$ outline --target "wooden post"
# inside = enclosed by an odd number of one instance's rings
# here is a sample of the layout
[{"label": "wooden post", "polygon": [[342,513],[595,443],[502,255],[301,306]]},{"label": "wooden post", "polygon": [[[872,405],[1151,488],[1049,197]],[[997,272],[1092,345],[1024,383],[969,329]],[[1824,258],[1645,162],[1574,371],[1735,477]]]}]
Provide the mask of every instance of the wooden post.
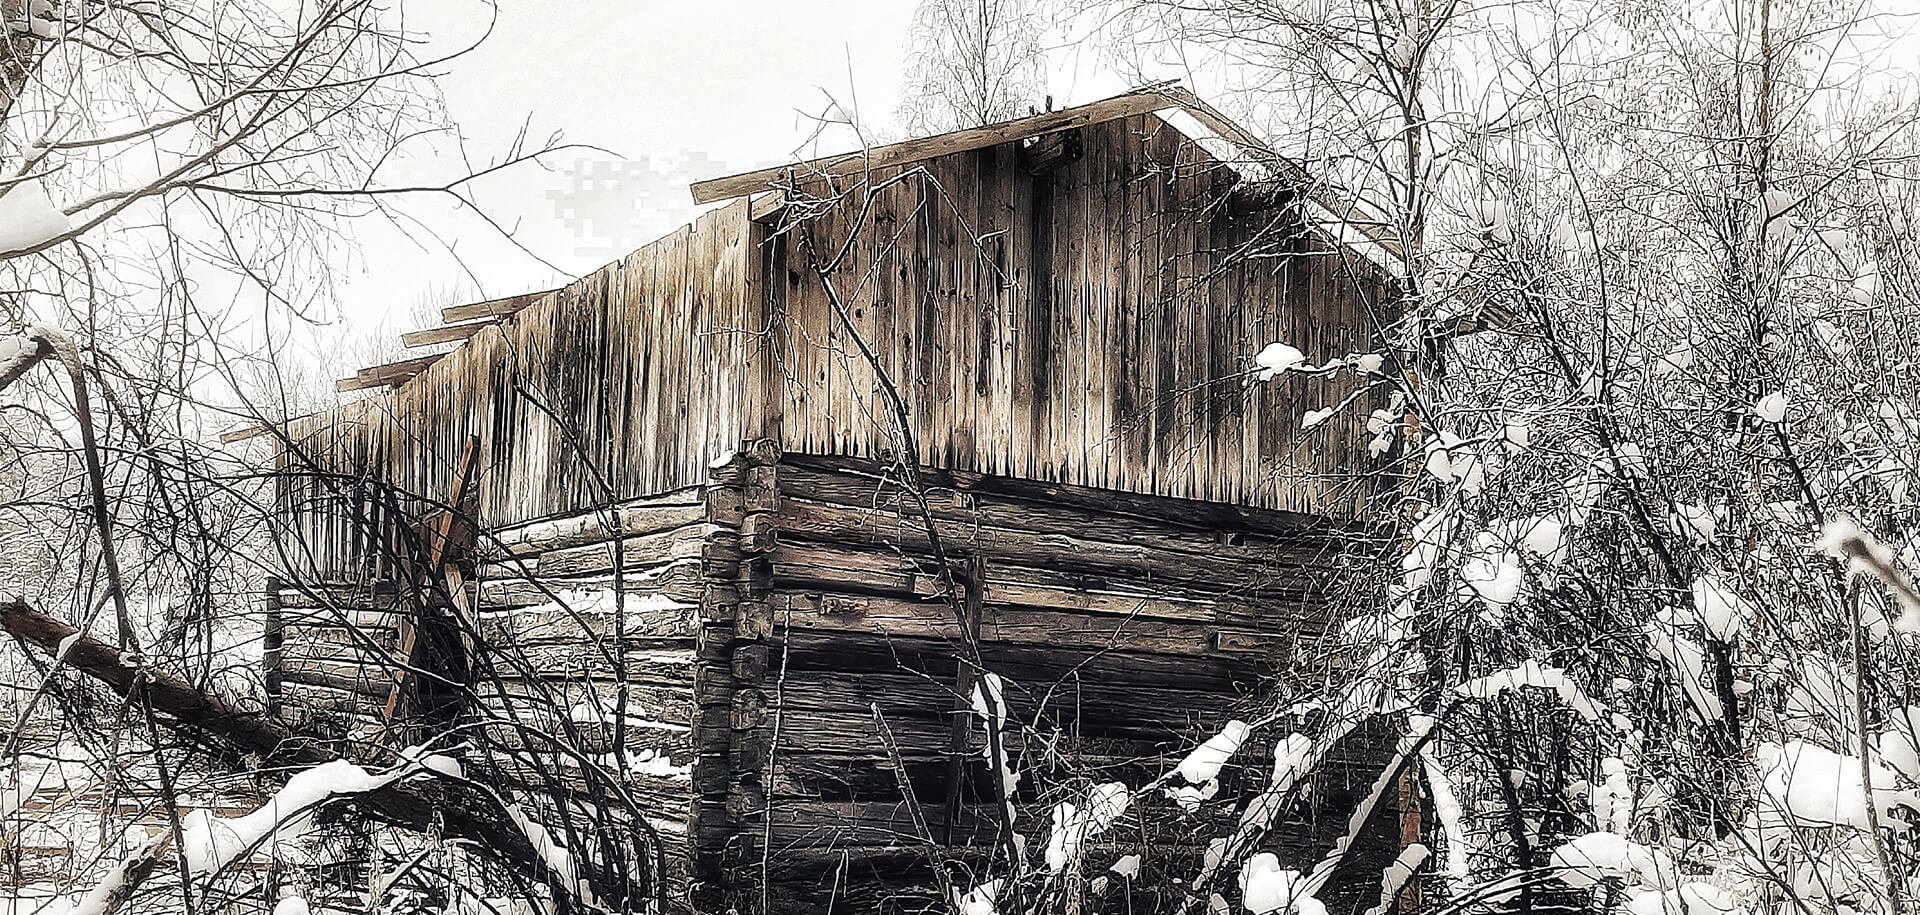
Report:
[{"label": "wooden post", "polygon": [[[463,619],[470,618],[470,608],[466,607],[464,578],[457,569],[443,570],[449,557],[456,523],[470,484],[479,441],[477,436],[468,436],[445,507],[429,517],[426,527],[426,557],[416,569],[409,570],[419,594],[427,592],[436,585],[444,585],[448,590],[455,609]],[[409,669],[413,664],[418,642],[418,621],[431,608],[424,598],[412,612],[400,615],[398,651],[402,665],[394,672],[394,680],[383,710],[383,719],[391,725],[400,705]]]},{"label": "wooden post", "polygon": [[[1402,769],[1397,781],[1397,790],[1400,813],[1400,846],[1403,850],[1423,840],[1423,805],[1417,774],[1421,764],[1417,758]],[[1416,872],[1407,879],[1396,901],[1396,912],[1400,915],[1417,915],[1422,909],[1420,874]]]},{"label": "wooden post", "polygon": [[[953,715],[949,748],[948,793],[942,843],[949,846],[953,845],[953,832],[962,812],[968,738],[972,710],[970,698],[975,682],[975,673],[963,657],[957,660],[954,690]],[[964,637],[971,643],[977,644],[983,612],[985,581],[985,559],[977,554],[970,558],[965,579],[966,593],[963,598],[964,624],[968,631]],[[999,773],[989,773],[990,778],[999,779]]]}]

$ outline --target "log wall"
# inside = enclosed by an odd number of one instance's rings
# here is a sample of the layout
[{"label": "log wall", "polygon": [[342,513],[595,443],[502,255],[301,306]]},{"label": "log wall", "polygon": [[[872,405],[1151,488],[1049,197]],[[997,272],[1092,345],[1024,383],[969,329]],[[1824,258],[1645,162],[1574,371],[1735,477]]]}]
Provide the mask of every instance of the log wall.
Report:
[{"label": "log wall", "polygon": [[[791,453],[773,468],[769,566],[738,606],[731,658],[731,766],[724,824],[714,826],[731,902],[742,911],[906,911],[937,902],[928,861],[955,853],[961,860],[997,840],[982,723],[957,709],[968,705],[961,617],[944,598],[924,523],[882,464]],[[930,503],[949,558],[983,586],[975,625],[984,668],[1002,677],[1014,727],[1004,735],[1026,787],[1016,793],[1021,833],[1043,833],[1050,805],[1097,781],[1146,784],[1239,711],[1268,707],[1275,684],[1300,688],[1327,676],[1325,596],[1348,540],[1324,519],[960,473],[934,473]],[[1364,738],[1346,749],[1273,845],[1291,860],[1308,864],[1345,831],[1347,812],[1370,785],[1382,758],[1380,745]],[[1124,825],[1130,841],[1145,839],[1155,866],[1190,878],[1206,840],[1271,764],[1265,747],[1245,750],[1249,774],[1230,772],[1220,803],[1198,820],[1177,815],[1171,803],[1147,801]],[[1390,814],[1372,832],[1362,866],[1398,852]],[[1171,910],[1173,899],[1140,899],[1141,911]],[[952,839],[962,852],[933,851]]]},{"label": "log wall", "polygon": [[[1051,805],[1096,782],[1147,783],[1231,718],[1271,708],[1273,690],[1306,690],[1338,669],[1328,653],[1327,593],[1338,582],[1349,533],[1314,516],[953,472],[924,471],[929,506],[957,581],[979,598],[949,602],[923,519],[887,465],[851,458],[782,453],[764,439],[728,454],[708,468],[706,483],[620,504],[618,538],[603,512],[482,533],[471,584],[479,635],[471,704],[460,720],[480,749],[474,764],[550,817],[600,798],[576,754],[610,769],[620,680],[628,689],[625,741],[631,791],[670,850],[670,878],[706,911],[907,910],[935,899],[930,860],[966,860],[999,836],[981,721],[965,711],[980,673],[965,665],[964,631],[974,631],[984,669],[1001,677],[1012,723],[1002,736],[1024,784],[1015,794],[1021,833],[1042,832]],[[407,738],[382,736],[396,626],[409,603],[390,586],[283,586],[273,601],[282,714],[331,722],[335,735],[390,749]],[[1150,797],[1124,823],[1128,842],[1146,841],[1151,867],[1191,877],[1205,843],[1265,774],[1268,747],[1253,744],[1228,771],[1220,799],[1198,819]],[[1384,757],[1378,743],[1359,740],[1324,774],[1271,846],[1302,867],[1330,847]],[[1383,815],[1360,866],[1394,854],[1396,817]],[[627,606],[624,642],[612,612],[616,565]],[[1140,897],[1136,911],[1169,909],[1172,899]],[[1177,880],[1141,880],[1142,894],[1177,886]]]},{"label": "log wall", "polygon": [[[566,823],[589,834],[610,828],[636,836],[643,829],[615,810],[612,825],[592,821],[607,816],[610,780],[619,782],[665,847],[672,898],[684,899],[695,856],[690,827],[701,821],[702,803],[723,804],[725,783],[699,755],[698,732],[726,733],[729,697],[713,694],[714,676],[702,666],[704,605],[731,600],[729,583],[739,574],[746,460],[735,456],[705,471],[710,481],[622,503],[616,509],[482,532],[468,575],[475,657],[459,715],[448,729],[420,727],[413,707],[403,707],[393,723],[383,713],[399,667],[399,621],[420,603],[391,581],[282,584],[268,599],[273,650],[267,658],[276,707],[292,724],[346,743],[355,758],[380,760],[414,741],[457,726],[469,749],[463,754],[468,770],[506,792],[557,834]],[[617,749],[624,749],[627,778],[619,780]]]}]

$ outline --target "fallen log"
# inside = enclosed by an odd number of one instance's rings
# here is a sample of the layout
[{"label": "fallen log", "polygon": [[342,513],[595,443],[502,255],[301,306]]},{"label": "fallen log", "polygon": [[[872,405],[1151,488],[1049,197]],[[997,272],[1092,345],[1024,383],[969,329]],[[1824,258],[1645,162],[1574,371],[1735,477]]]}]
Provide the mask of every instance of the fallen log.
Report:
[{"label": "fallen log", "polygon": [[[125,698],[138,684],[153,709],[181,728],[282,765],[315,765],[338,757],[315,741],[306,740],[267,716],[241,710],[174,677],[125,665],[117,648],[80,633],[75,627],[31,608],[24,601],[16,599],[0,606],[0,628],[43,650],[65,664],[104,683]],[[63,659],[61,645],[67,644]]]},{"label": "fallen log", "polygon": [[[0,628],[70,667],[104,683],[124,698],[137,694],[166,725],[241,754],[253,754],[278,765],[311,766],[341,758],[322,741],[296,732],[266,715],[245,711],[168,674],[125,664],[119,651],[66,623],[31,608],[24,600],[16,598],[0,604]],[[398,782],[365,794],[340,797],[338,803],[394,825],[470,841],[476,852],[537,883],[552,887],[561,897],[576,897],[580,888],[554,872],[547,860],[502,808],[502,799],[491,791],[460,780],[437,779],[427,783]],[[582,875],[597,890],[624,885],[624,877],[612,881],[594,872],[590,856],[574,856],[588,872]],[[650,879],[636,890],[656,897],[663,889],[658,879]],[[656,846],[653,856],[657,863],[664,852]]]}]

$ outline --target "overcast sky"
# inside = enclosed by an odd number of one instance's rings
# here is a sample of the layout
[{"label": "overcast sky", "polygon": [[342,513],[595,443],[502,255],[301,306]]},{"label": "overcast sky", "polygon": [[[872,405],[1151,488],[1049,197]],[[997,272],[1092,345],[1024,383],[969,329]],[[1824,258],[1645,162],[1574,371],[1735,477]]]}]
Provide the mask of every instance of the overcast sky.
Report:
[{"label": "overcast sky", "polygon": [[[547,159],[552,170],[524,167],[478,185],[478,195],[492,218],[511,222],[527,248],[567,274],[583,274],[679,226],[696,214],[686,187],[690,182],[785,161],[812,129],[799,110],[822,111],[828,96],[853,99],[877,121],[893,114],[912,1],[861,3],[812,0],[726,0],[584,3],[573,0],[501,0],[501,20],[479,49],[447,66],[440,85],[476,164],[503,153],[524,124],[535,143],[558,131],[566,141],[601,147],[609,152],[571,151]],[[532,257],[513,250],[475,218],[458,218],[440,203],[412,207],[441,240],[437,244],[416,228],[417,242],[387,230],[363,229],[364,262],[348,280],[348,316],[355,324],[369,324],[462,282],[478,282],[482,295],[495,296],[548,287],[565,278]],[[410,27],[427,31],[443,44],[471,40],[478,32],[473,0],[416,0],[408,5]],[[446,174],[450,163],[423,157],[402,164],[390,178]],[[837,148],[851,142],[842,134],[823,141]]]}]

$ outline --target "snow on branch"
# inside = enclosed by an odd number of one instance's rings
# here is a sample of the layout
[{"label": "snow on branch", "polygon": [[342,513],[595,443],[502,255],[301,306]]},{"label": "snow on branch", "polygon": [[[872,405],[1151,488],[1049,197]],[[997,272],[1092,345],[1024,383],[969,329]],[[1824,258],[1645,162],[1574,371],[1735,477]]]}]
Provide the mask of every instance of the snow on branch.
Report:
[{"label": "snow on branch", "polygon": [[43,183],[37,177],[15,181],[11,186],[0,190],[0,260],[12,253],[36,248],[71,232],[73,227],[69,218],[53,202]]},{"label": "snow on branch", "polygon": [[1864,573],[1878,579],[1892,592],[1902,608],[1902,614],[1892,623],[1895,631],[1906,633],[1920,633],[1920,594],[1895,565],[1891,553],[1872,536],[1851,519],[1841,518],[1827,523],[1817,545],[1829,555],[1845,562],[1849,570],[1855,573]]}]

